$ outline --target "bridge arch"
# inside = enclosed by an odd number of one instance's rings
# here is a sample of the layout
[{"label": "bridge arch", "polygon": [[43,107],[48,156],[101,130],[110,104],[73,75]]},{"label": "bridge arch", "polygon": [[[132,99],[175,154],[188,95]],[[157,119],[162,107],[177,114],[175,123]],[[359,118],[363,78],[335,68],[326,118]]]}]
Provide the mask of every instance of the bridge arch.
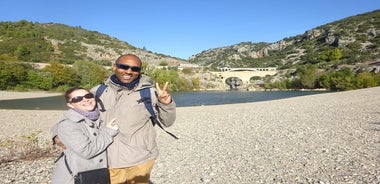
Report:
[{"label": "bridge arch", "polygon": [[241,79],[238,77],[230,77],[224,80],[226,81],[223,82],[226,82],[224,83],[228,85],[230,89],[237,89],[238,87],[243,85],[243,83],[242,79]]},{"label": "bridge arch", "polygon": [[251,83],[257,80],[260,80],[264,77],[258,76],[253,76],[249,79],[249,83],[250,81]]}]

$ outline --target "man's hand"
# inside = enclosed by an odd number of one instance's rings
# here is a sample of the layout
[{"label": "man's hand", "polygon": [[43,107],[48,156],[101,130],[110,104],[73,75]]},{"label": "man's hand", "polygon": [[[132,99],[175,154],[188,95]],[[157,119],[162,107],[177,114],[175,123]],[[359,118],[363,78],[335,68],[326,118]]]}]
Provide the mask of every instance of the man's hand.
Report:
[{"label": "man's hand", "polygon": [[110,129],[118,130],[119,128],[118,124],[116,124],[115,120],[117,119],[113,118],[112,120],[106,123],[105,122],[105,127],[112,128]]},{"label": "man's hand", "polygon": [[55,136],[54,139],[53,138],[55,144],[63,149],[66,149],[66,147],[61,141],[58,137],[59,136]]},{"label": "man's hand", "polygon": [[163,104],[167,105],[171,103],[172,101],[171,95],[167,92],[167,88],[169,83],[167,82],[166,82],[162,90],[157,82],[156,84],[156,88],[158,92],[158,101]]}]

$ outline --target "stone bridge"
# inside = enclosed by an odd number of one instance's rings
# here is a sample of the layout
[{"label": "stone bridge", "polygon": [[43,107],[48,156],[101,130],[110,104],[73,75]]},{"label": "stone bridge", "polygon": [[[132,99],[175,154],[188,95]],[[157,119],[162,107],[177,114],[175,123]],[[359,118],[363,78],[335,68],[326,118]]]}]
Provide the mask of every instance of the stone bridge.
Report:
[{"label": "stone bridge", "polygon": [[274,67],[268,67],[266,68],[220,68],[220,72],[213,72],[213,74],[217,76],[219,78],[225,82],[223,83],[228,83],[227,79],[228,80],[230,78],[239,78],[243,82],[243,86],[245,84],[249,84],[251,78],[256,76],[260,77],[264,77],[268,75],[274,75],[277,73],[277,69]]}]

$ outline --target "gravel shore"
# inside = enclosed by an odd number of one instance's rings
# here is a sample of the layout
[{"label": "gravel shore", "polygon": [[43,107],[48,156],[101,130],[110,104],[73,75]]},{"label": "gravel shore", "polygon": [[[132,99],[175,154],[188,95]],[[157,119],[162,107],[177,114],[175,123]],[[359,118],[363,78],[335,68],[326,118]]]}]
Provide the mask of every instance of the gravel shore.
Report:
[{"label": "gravel shore", "polygon": [[[177,108],[177,119],[175,124],[167,130],[178,136],[180,140],[176,140],[157,128],[160,155],[154,167],[151,179],[154,184],[222,183],[332,183],[380,183],[380,87],[342,92],[320,94],[269,101],[228,105],[185,107]],[[29,135],[34,132],[38,132],[39,139],[49,139],[49,129],[60,117],[64,111],[20,110],[0,110],[0,139],[16,139],[21,136]],[[54,157],[35,160],[13,161],[0,164],[0,183],[47,183],[54,166]],[[6,155],[2,144],[1,156]]]}]

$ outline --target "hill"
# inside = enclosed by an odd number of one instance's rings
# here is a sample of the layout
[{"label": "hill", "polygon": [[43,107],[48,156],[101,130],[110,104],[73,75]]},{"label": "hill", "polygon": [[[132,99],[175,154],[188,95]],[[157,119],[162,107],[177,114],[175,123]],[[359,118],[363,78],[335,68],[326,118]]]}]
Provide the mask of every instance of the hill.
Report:
[{"label": "hill", "polygon": [[10,60],[39,63],[47,63],[51,61],[58,61],[64,64],[71,64],[78,60],[85,61],[93,61],[99,64],[106,65],[110,65],[110,62],[115,60],[120,55],[126,53],[132,53],[140,56],[142,60],[150,64],[155,65],[161,62],[165,62],[171,65],[178,65],[185,61],[181,59],[153,52],[135,47],[126,42],[121,41],[116,38],[94,31],[85,30],[80,27],[71,27],[63,24],[51,23],[47,23],[29,22],[25,20],[21,20],[17,22],[0,22],[0,60]]},{"label": "hill", "polygon": [[194,55],[189,60],[189,62],[209,67],[214,70],[219,67],[276,67],[281,70],[283,69],[296,68],[303,65],[318,65],[319,68],[326,70],[332,67],[337,68],[342,65],[368,64],[373,63],[380,64],[380,54],[379,50],[380,42],[379,34],[380,28],[380,10],[375,11],[353,16],[308,30],[303,34],[297,35],[283,39],[274,43],[258,43],[244,42],[230,46],[210,49]]}]

